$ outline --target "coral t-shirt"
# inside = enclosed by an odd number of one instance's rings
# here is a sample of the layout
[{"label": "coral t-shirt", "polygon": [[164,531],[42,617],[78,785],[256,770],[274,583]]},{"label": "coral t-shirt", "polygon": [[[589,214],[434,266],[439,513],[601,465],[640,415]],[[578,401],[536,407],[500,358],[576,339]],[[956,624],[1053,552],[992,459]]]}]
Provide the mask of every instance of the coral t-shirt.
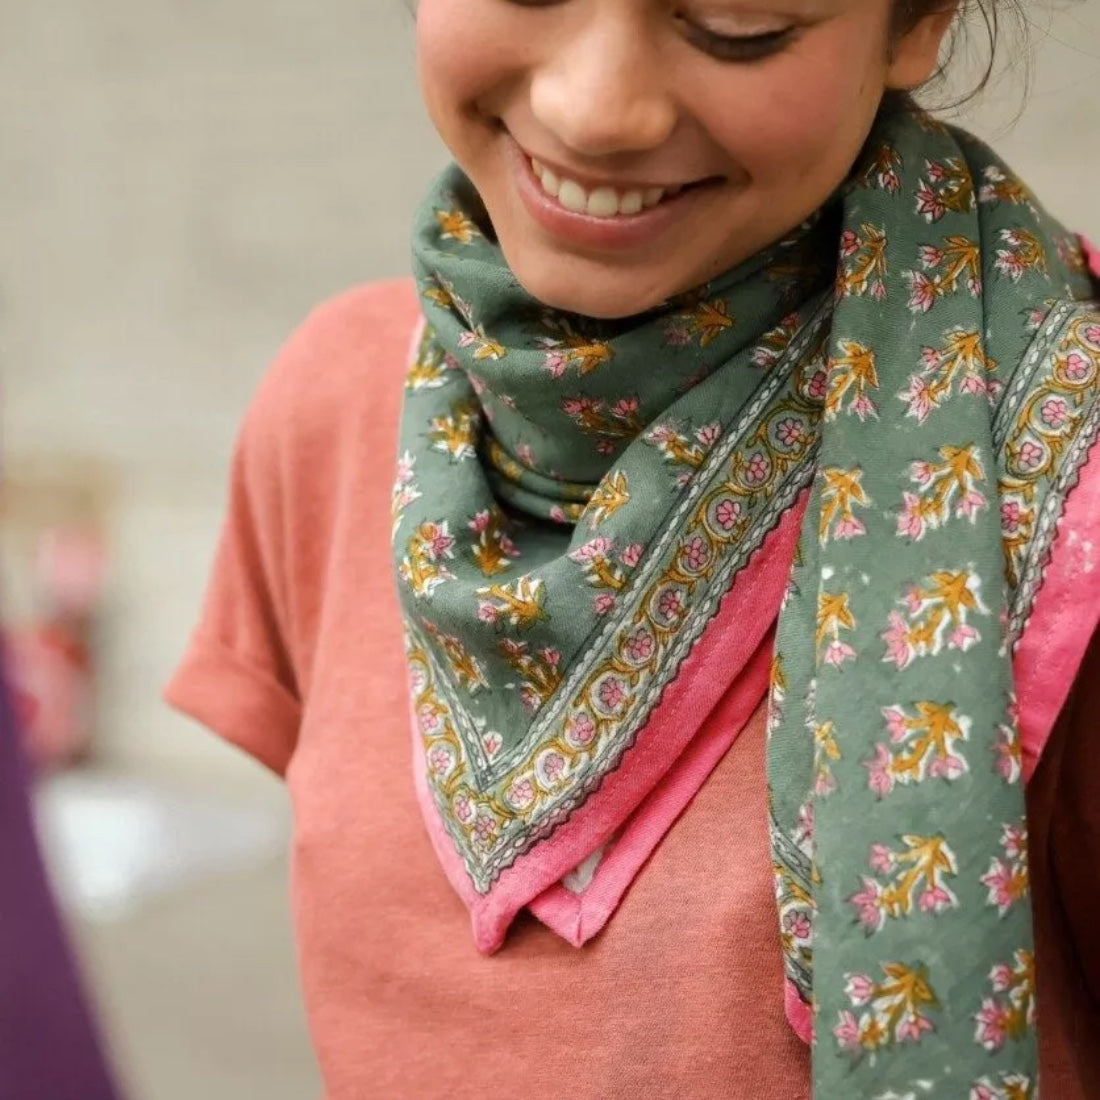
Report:
[{"label": "coral t-shirt", "polygon": [[[292,894],[304,996],[328,1098],[337,1100],[377,1097],[523,1100],[671,1098],[793,1100],[809,1096],[810,1055],[785,1022],[767,823],[763,711],[758,710],[643,867],[607,927],[586,946],[575,948],[524,913],[500,952],[488,958],[475,950],[466,907],[450,887],[433,851],[414,791],[402,634],[390,558],[390,497],[406,354],[418,314],[413,285],[403,280],[356,290],[319,309],[284,349],[247,414],[234,460],[230,506],[200,624],[167,696],[170,701],[285,776],[294,810]],[[1057,1100],[1100,1097],[1100,942],[1093,919],[1100,899],[1100,794],[1096,691],[1087,703],[1080,688],[1066,708],[1028,792],[1037,929],[1043,1094]],[[730,716],[720,703],[708,721],[720,724]]]}]

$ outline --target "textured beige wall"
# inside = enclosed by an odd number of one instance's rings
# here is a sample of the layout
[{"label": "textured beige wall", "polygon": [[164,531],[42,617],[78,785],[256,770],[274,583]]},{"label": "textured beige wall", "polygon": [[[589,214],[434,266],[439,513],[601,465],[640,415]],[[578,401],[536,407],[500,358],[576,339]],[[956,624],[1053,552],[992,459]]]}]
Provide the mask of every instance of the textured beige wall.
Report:
[{"label": "textured beige wall", "polygon": [[[313,303],[354,282],[406,270],[406,226],[417,197],[443,156],[417,105],[409,14],[402,0],[139,0],[49,0],[23,4],[0,0],[0,367],[4,375],[3,430],[9,457],[88,455],[112,466],[118,485],[110,532],[114,554],[106,648],[105,740],[126,754],[208,765],[229,761],[229,753],[160,708],[157,692],[191,625],[222,507],[224,470],[237,421],[271,353]],[[1024,114],[1007,135],[1002,131],[1021,101],[1012,78],[989,92],[975,125],[991,136],[1062,218],[1100,238],[1100,0],[1061,4],[1050,18],[1042,0],[1026,0],[1038,24],[1037,80]]]}]

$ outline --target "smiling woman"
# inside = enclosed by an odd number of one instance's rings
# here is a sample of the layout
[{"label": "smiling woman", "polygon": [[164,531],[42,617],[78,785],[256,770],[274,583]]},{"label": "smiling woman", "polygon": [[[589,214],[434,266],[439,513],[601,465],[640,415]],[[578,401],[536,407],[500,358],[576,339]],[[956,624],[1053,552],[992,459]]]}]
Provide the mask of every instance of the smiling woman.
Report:
[{"label": "smiling woman", "polygon": [[919,110],[909,94],[934,76],[960,5],[879,0],[421,0],[416,25],[425,105],[456,160],[431,186],[413,227],[414,280],[360,289],[319,310],[285,349],[248,415],[235,461],[231,507],[201,624],[169,697],[287,778],[296,809],[295,902],[306,993],[329,1095],[588,1097],[1036,1098],[1086,1100],[1100,1076],[1100,964],[1093,927],[1100,861],[1095,725],[1100,590],[1100,312],[1087,249],[987,145]]}]

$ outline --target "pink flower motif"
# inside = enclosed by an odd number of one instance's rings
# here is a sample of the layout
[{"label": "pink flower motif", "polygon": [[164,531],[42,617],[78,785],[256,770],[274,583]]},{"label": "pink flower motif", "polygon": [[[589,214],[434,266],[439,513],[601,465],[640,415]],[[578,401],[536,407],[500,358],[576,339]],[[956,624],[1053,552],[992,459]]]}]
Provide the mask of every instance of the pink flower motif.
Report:
[{"label": "pink flower motif", "polygon": [[851,409],[861,421],[865,421],[869,417],[873,417],[877,418],[877,407],[872,399],[864,393],[860,393],[852,403]]},{"label": "pink flower motif", "polygon": [[677,438],[677,433],[671,424],[664,423],[656,426],[649,431],[646,435],[646,441],[657,445],[670,442]]},{"label": "pink flower motif", "polygon": [[1100,345],[1100,324],[1095,324],[1087,327],[1084,332],[1086,340],[1095,345]]},{"label": "pink flower motif", "polygon": [[900,1041],[920,1042],[923,1032],[933,1030],[933,1025],[929,1019],[918,1014],[909,1014],[899,1028],[897,1033]]},{"label": "pink flower motif", "polygon": [[887,298],[888,292],[885,283],[880,280],[876,280],[872,285],[871,290],[871,297],[877,301],[882,301]]},{"label": "pink flower motif", "polygon": [[532,447],[528,444],[521,444],[517,447],[516,454],[520,461],[530,468],[536,467],[536,459]]},{"label": "pink flower motif", "polygon": [[784,929],[797,940],[806,941],[810,938],[812,927],[811,923],[806,914],[798,911],[793,911],[786,914],[783,921]]},{"label": "pink flower motif", "polygon": [[1017,859],[1025,855],[1027,847],[1027,837],[1026,830],[1020,825],[1006,825],[1004,829],[1003,844],[1005,852],[1010,858]]},{"label": "pink flower motif", "polygon": [[542,701],[538,692],[534,686],[529,684],[524,684],[521,688],[519,693],[521,702],[526,709],[532,713],[536,712],[541,707]]},{"label": "pink flower motif", "polygon": [[899,670],[907,667],[913,659],[914,652],[908,638],[908,627],[902,615],[897,612],[891,612],[889,618],[890,626],[881,636],[887,647],[886,660],[893,661]]},{"label": "pink flower motif", "polygon": [[880,186],[889,193],[895,194],[899,192],[901,187],[901,181],[899,176],[894,170],[890,170],[879,175]]},{"label": "pink flower motif", "polygon": [[967,770],[966,762],[960,757],[950,754],[945,757],[935,757],[928,766],[928,775],[933,778],[942,778],[952,782]]},{"label": "pink flower motif", "polygon": [[1025,441],[1020,447],[1018,454],[1018,460],[1021,466],[1030,469],[1038,467],[1042,461],[1044,453],[1042,448],[1038,445],[1031,441]]},{"label": "pink flower motif", "polygon": [[857,234],[851,229],[847,229],[842,234],[840,242],[840,247],[841,255],[845,257],[849,257],[857,253],[860,247],[860,240]]},{"label": "pink flower motif", "polygon": [[920,261],[925,268],[933,268],[939,266],[943,261],[944,257],[942,251],[934,246],[925,245],[920,247]]},{"label": "pink flower motif", "polygon": [[926,376],[914,374],[910,378],[909,388],[899,396],[908,403],[908,415],[917,419],[919,423],[924,423],[932,410],[937,405]]},{"label": "pink flower motif", "polygon": [[851,646],[838,640],[834,640],[827,647],[823,658],[823,662],[834,667],[840,667],[847,660],[855,658],[856,652]]},{"label": "pink flower motif", "polygon": [[536,794],[534,786],[529,779],[522,779],[514,782],[509,789],[507,797],[510,803],[520,809],[525,809],[535,800]]},{"label": "pink flower motif", "polygon": [[452,757],[450,752],[446,749],[441,747],[437,747],[430,752],[428,758],[431,770],[438,775],[442,775],[448,771],[452,762]]},{"label": "pink flower motif", "polygon": [[854,1014],[849,1011],[843,1011],[838,1014],[838,1023],[833,1029],[833,1034],[842,1050],[848,1052],[857,1052],[860,1048],[860,1036],[858,1023]]},{"label": "pink flower motif", "polygon": [[882,713],[886,721],[887,728],[892,742],[897,743],[905,739],[908,735],[909,731],[905,714],[900,708],[883,708]]},{"label": "pink flower motif", "polygon": [[596,442],[595,449],[599,454],[606,456],[610,456],[615,454],[618,448],[618,444],[616,440],[607,437],[603,437]]},{"label": "pink flower motif", "polygon": [[475,834],[482,842],[486,842],[493,838],[494,834],[496,833],[497,823],[495,819],[486,815],[478,816],[474,829]]},{"label": "pink flower motif", "polygon": [[1014,535],[1019,529],[1022,518],[1022,510],[1018,502],[1012,501],[1005,501],[1001,506],[1001,517],[1002,531],[1008,535]]},{"label": "pink flower motif", "polygon": [[629,568],[637,567],[645,550],[644,544],[635,542],[629,545],[625,548],[620,556],[621,563]]},{"label": "pink flower motif", "polygon": [[997,250],[994,265],[996,269],[1014,281],[1019,281],[1026,270],[1026,266],[1019,254],[1006,249]]},{"label": "pink flower motif", "polygon": [[1065,375],[1072,381],[1080,381],[1087,377],[1091,368],[1089,361],[1080,352],[1072,352],[1065,360],[1063,366]]},{"label": "pink flower motif", "polygon": [[959,518],[964,517],[974,523],[978,511],[986,506],[987,502],[985,497],[979,492],[972,490],[963,497],[956,507],[956,514]]},{"label": "pink flower motif", "polygon": [[422,732],[429,735],[434,733],[441,727],[442,723],[441,717],[437,711],[429,704],[425,703],[418,709],[417,716],[419,726]]},{"label": "pink flower motif", "polygon": [[477,616],[478,620],[486,624],[495,625],[499,622],[500,614],[498,610],[490,603],[486,601],[480,601],[478,605]]},{"label": "pink flower motif", "polygon": [[669,346],[676,347],[685,347],[691,343],[691,334],[689,329],[685,326],[681,324],[668,324],[665,329],[666,342]]},{"label": "pink flower motif", "polygon": [[940,913],[952,907],[955,901],[951,894],[941,886],[937,887],[923,891],[918,900],[918,906],[922,912]]},{"label": "pink flower motif", "polygon": [[555,505],[551,507],[549,515],[554,522],[565,524],[569,522],[567,514],[560,505]]},{"label": "pink flower motif", "polygon": [[776,436],[784,446],[792,446],[801,441],[805,436],[805,423],[800,418],[788,417],[779,422],[776,429]]},{"label": "pink flower motif", "polygon": [[878,931],[884,923],[884,914],[879,900],[881,888],[875,880],[868,878],[863,878],[863,890],[850,897],[849,902],[856,910],[858,922],[869,932]]},{"label": "pink flower motif", "polygon": [[835,778],[828,769],[824,768],[817,771],[814,778],[813,789],[814,795],[820,798],[826,797],[838,788]]},{"label": "pink flower motif", "polygon": [[975,628],[965,624],[959,624],[952,632],[949,638],[948,646],[965,652],[981,638],[980,634]]},{"label": "pink flower motif", "polygon": [[613,677],[607,677],[600,685],[597,693],[601,703],[608,712],[613,712],[621,706],[627,696],[622,681]]},{"label": "pink flower motif", "polygon": [[607,536],[597,536],[569,553],[569,558],[575,562],[582,564],[606,559],[614,550],[614,540]]},{"label": "pink flower motif", "polygon": [[931,310],[936,301],[937,293],[937,286],[934,280],[920,272],[911,272],[908,276],[911,290],[909,302],[909,306],[912,311],[925,313]]},{"label": "pink flower motif", "polygon": [[840,520],[836,525],[834,532],[834,537],[838,539],[847,540],[866,534],[865,524],[855,516],[849,516]]},{"label": "pink flower motif", "polygon": [[875,983],[868,975],[856,974],[848,977],[844,993],[855,1007],[861,1007],[869,1002],[875,993],[876,987]]},{"label": "pink flower motif", "polygon": [[886,874],[893,870],[895,863],[895,855],[889,847],[880,843],[871,844],[869,863],[872,869],[880,874]]},{"label": "pink flower motif", "polygon": [[561,407],[563,412],[570,417],[575,417],[580,414],[588,408],[590,403],[587,399],[574,397],[563,399]]},{"label": "pink flower motif", "polygon": [[1065,426],[1069,417],[1069,411],[1066,401],[1060,398],[1050,398],[1040,407],[1040,418],[1051,429],[1058,430]]},{"label": "pink flower motif", "polygon": [[565,772],[565,758],[558,753],[553,752],[546,755],[543,761],[542,767],[544,772],[551,782],[557,783]]},{"label": "pink flower motif", "polygon": [[1000,1049],[1006,1041],[1010,1022],[1010,1011],[991,999],[983,999],[982,1009],[974,1016],[977,1024],[975,1039],[986,1049],[992,1052]]},{"label": "pink flower motif", "polygon": [[895,780],[890,769],[892,759],[888,749],[884,744],[879,743],[875,747],[875,757],[863,762],[863,766],[868,769],[868,787],[881,799],[891,792],[895,784]]},{"label": "pink flower motif", "polygon": [[474,812],[469,797],[465,794],[459,794],[454,801],[454,805],[455,813],[459,821],[465,824],[472,818]]},{"label": "pink flower motif", "polygon": [[940,199],[932,189],[925,185],[918,190],[916,212],[930,221],[937,221],[944,216],[946,209]]},{"label": "pink flower motif", "polygon": [[907,591],[905,601],[908,612],[915,615],[921,610],[924,598],[918,586],[913,586]]},{"label": "pink flower motif", "polygon": [[603,616],[612,610],[615,604],[615,597],[609,593],[602,593],[597,595],[594,601],[594,607],[597,614]]},{"label": "pink flower motif", "polygon": [[492,757],[497,754],[502,746],[502,740],[498,733],[489,733],[483,739],[483,745],[487,753]]},{"label": "pink flower motif", "polygon": [[988,899],[989,903],[998,907],[1002,914],[1012,906],[1018,897],[1018,889],[1012,867],[1000,859],[996,859],[991,862],[990,870],[979,879],[988,888],[989,894]]},{"label": "pink flower motif", "polygon": [[1010,989],[1013,985],[1015,976],[1010,966],[1002,963],[994,966],[989,975],[993,990],[996,992],[1004,992]]},{"label": "pink flower motif", "polygon": [[919,540],[923,538],[925,531],[925,520],[921,508],[921,499],[914,494],[906,492],[903,495],[903,511],[898,515],[897,532],[898,536]]},{"label": "pink flower motif", "polygon": [[807,389],[811,398],[819,401],[824,399],[827,391],[827,373],[823,370],[817,370],[809,381]]},{"label": "pink flower motif", "polygon": [[769,459],[759,451],[751,456],[746,465],[745,472],[745,481],[751,485],[756,485],[765,481],[770,474],[771,466]]},{"label": "pink flower motif", "polygon": [[568,360],[565,354],[561,351],[548,351],[545,356],[544,367],[554,378],[560,378],[564,373],[566,369]]},{"label": "pink flower motif", "polygon": [[672,621],[680,616],[683,610],[683,599],[681,593],[675,590],[665,590],[658,599],[658,612],[666,622]]},{"label": "pink flower motif", "polygon": [[702,446],[709,449],[717,440],[721,436],[722,424],[715,422],[703,426],[696,431],[696,439]]},{"label": "pink flower motif", "polygon": [[968,373],[963,379],[960,385],[960,392],[964,394],[985,396],[991,394],[991,388],[989,383],[979,375],[972,373]]},{"label": "pink flower motif", "polygon": [[468,526],[471,531],[478,534],[485,532],[491,526],[491,515],[490,511],[486,509],[477,513],[470,521]]},{"label": "pink flower motif", "polygon": [[574,742],[583,746],[587,746],[594,740],[597,730],[593,719],[586,713],[582,712],[571,718],[567,726],[567,732]]},{"label": "pink flower motif", "polygon": [[910,476],[912,480],[922,487],[927,487],[932,481],[935,474],[935,469],[933,465],[926,461],[916,461],[911,464],[910,469]]},{"label": "pink flower motif", "polygon": [[946,171],[944,167],[941,163],[932,161],[926,161],[926,170],[930,179],[934,182],[942,182],[946,177]]},{"label": "pink flower motif", "polygon": [[639,410],[639,399],[636,397],[625,397],[618,400],[612,408],[612,413],[616,418],[623,419],[628,419]]},{"label": "pink flower motif", "polygon": [[732,529],[741,515],[742,509],[740,503],[730,498],[725,498],[715,507],[715,521],[725,532]]},{"label": "pink flower motif", "polygon": [[933,347],[927,346],[922,349],[921,358],[922,365],[928,370],[934,370],[939,368],[941,361],[941,354],[939,350]]},{"label": "pink flower motif", "polygon": [[555,669],[560,664],[561,654],[559,650],[551,647],[544,647],[538,652],[546,664]]},{"label": "pink flower motif", "polygon": [[692,571],[698,571],[706,565],[710,556],[709,548],[702,536],[695,536],[681,551],[680,557],[686,568]]},{"label": "pink flower motif", "polygon": [[639,662],[647,660],[653,653],[655,646],[653,635],[646,629],[642,628],[633,633],[626,644],[627,654],[632,661]]}]

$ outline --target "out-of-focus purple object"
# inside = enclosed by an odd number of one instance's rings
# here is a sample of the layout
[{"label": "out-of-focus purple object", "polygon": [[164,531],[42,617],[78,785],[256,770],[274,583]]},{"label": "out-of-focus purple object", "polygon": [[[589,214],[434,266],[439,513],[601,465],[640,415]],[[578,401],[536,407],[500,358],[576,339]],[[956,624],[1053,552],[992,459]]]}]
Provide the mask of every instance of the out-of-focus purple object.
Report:
[{"label": "out-of-focus purple object", "polygon": [[0,677],[0,1100],[119,1100],[87,1004],[75,961],[53,900],[35,839],[28,788],[28,775],[17,735],[11,697]]}]

